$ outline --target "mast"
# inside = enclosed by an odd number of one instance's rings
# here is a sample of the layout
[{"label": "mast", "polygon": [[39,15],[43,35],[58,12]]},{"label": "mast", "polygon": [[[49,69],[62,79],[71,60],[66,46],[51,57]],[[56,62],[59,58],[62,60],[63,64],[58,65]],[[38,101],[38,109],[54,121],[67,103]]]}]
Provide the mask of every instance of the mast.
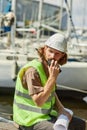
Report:
[{"label": "mast", "polygon": [[3,11],[3,0],[1,0],[0,3],[0,13],[4,12]]},{"label": "mast", "polygon": [[71,33],[71,27],[72,25],[71,24],[70,15],[72,15],[72,0],[70,0],[68,6],[67,4],[67,8],[68,20],[67,19],[68,22],[67,31],[68,29],[67,34],[69,37]]},{"label": "mast", "polygon": [[[0,3],[0,31],[1,29],[1,22],[3,9],[3,0],[1,0]],[[0,33],[0,35],[1,35],[1,34]]]},{"label": "mast", "polygon": [[13,11],[15,15],[15,19],[14,23],[11,28],[11,42],[13,49],[15,45],[15,36],[16,24],[16,0],[12,0],[12,5],[11,10]]},{"label": "mast", "polygon": [[86,5],[87,1],[85,0],[84,1],[84,6],[83,10],[84,8],[83,13],[83,21],[82,32],[84,32],[85,25],[84,27],[85,23],[86,19],[85,21],[86,13],[86,9],[87,3]]},{"label": "mast", "polygon": [[63,0],[61,0],[61,4],[60,11],[60,18],[59,27],[60,31],[61,29],[62,24],[61,26],[62,22],[63,10]]},{"label": "mast", "polygon": [[41,23],[42,13],[43,1],[45,0],[40,0],[39,2],[39,6],[38,19],[38,27],[37,36],[37,40],[39,40],[40,36],[40,27]]}]

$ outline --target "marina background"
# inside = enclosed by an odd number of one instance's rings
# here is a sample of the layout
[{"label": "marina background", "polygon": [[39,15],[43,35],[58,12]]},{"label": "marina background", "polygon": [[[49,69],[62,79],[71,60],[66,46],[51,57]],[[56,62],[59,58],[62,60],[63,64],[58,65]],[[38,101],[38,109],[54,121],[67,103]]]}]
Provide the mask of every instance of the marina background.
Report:
[{"label": "marina background", "polygon": [[[21,61],[26,63],[27,59],[32,57],[31,54],[33,47],[37,47],[36,42],[35,45],[33,40],[35,40],[36,36],[34,33],[33,35],[24,27],[27,27],[28,23],[32,23],[33,19],[31,18],[34,18],[34,20],[38,20],[38,17],[34,17],[38,15],[37,11],[32,8],[26,8],[26,9],[31,10],[33,10],[33,13],[32,15],[28,15],[32,13],[26,13],[28,12],[21,9],[25,9],[27,3],[29,1],[27,0],[26,1],[26,2],[23,0],[16,0],[20,3],[16,5],[18,6],[17,7],[18,11],[16,12],[18,17],[17,18],[17,26],[21,25],[22,29],[22,32],[20,29],[19,33],[21,37],[16,41],[12,43],[11,50],[5,49],[4,52],[2,47],[1,49],[0,52],[0,64],[1,68],[0,69],[0,74],[1,72],[2,76],[0,76],[0,87],[4,88],[5,91],[5,86],[8,90],[6,91],[10,91],[9,89],[14,87],[15,85],[15,83],[11,76],[12,76],[13,73],[11,71],[12,67],[13,69],[15,65],[16,58],[19,58],[18,64]],[[63,71],[62,74],[66,75],[66,73],[68,73],[71,74],[66,76],[66,80],[65,81],[65,77],[64,75],[64,79],[62,78],[60,76],[60,79],[63,79],[60,83],[63,83],[63,80],[64,82],[63,86],[64,85],[68,83],[69,86],[79,89],[79,85],[80,87],[80,89],[85,90],[83,91],[87,90],[87,46],[85,48],[84,55],[85,53],[85,55],[76,59],[78,61],[73,62],[75,67],[69,66],[68,71],[67,70]],[[77,30],[79,35],[79,36],[83,36],[86,31],[87,27],[87,7],[86,9],[87,4],[87,0],[73,0],[72,9],[72,17],[76,28],[80,29],[81,30]],[[87,120],[87,103],[81,100],[72,98],[66,98],[61,96],[60,98],[65,107],[67,107],[73,110],[75,115],[85,119]],[[9,118],[9,115],[12,116],[12,109],[13,99],[13,95],[9,96],[8,96],[4,94],[2,96],[0,93],[0,116],[4,116],[8,118]],[[68,25],[66,9],[66,5],[64,3],[63,5],[64,13],[62,21],[58,21],[62,23],[60,24],[62,25],[58,24],[59,25],[57,29],[60,28],[65,30],[66,29]],[[58,3],[55,1],[56,4],[53,4],[54,3],[53,0],[51,0],[52,2],[52,8],[51,5],[49,7],[48,16],[50,16],[54,14],[55,11],[54,10],[56,7],[57,14],[59,7],[58,9],[58,5],[60,8],[61,4],[61,1],[63,0],[58,0]],[[42,21],[42,26],[46,29],[46,27],[50,29],[50,27],[50,26],[43,25],[44,21]],[[53,28],[52,29],[51,27],[52,32],[49,33],[49,30],[47,33],[47,29],[45,32],[45,34],[51,34],[53,33]],[[52,24],[48,24],[53,22],[48,20],[49,21],[45,21],[47,25],[51,25]],[[36,3],[34,2],[34,9],[38,9],[37,8],[37,1]],[[48,4],[47,6],[45,2],[44,7],[44,8],[48,9]],[[35,22],[34,25],[38,30],[37,22]],[[29,21],[25,20],[26,17],[32,19]],[[75,52],[78,52],[77,49],[79,49],[78,45],[76,50],[74,53],[76,56]],[[43,19],[45,16],[46,12],[43,12]],[[33,56],[37,56],[34,54],[36,54],[34,50],[33,51]],[[87,45],[87,41],[87,36],[85,37],[86,41],[86,45]],[[29,41],[29,38],[32,38],[31,41]],[[53,13],[49,11],[52,9]],[[36,12],[37,14],[34,15],[34,12]],[[74,74],[73,78],[72,79],[72,74]],[[31,0],[29,4],[33,4],[31,2]],[[2,13],[2,8],[0,8],[0,9]],[[67,69],[67,65],[66,67],[63,69]],[[2,43],[4,40],[1,39]],[[53,21],[53,18],[49,20],[51,20]],[[57,23],[55,23],[55,25],[56,27]],[[71,61],[70,64],[72,64],[73,63]],[[3,1],[1,0],[0,0],[1,3]],[[70,53],[72,49],[73,50],[71,47]],[[4,0],[4,4],[5,4],[5,0]],[[44,1],[46,2],[48,1],[46,0]],[[23,29],[25,29],[25,33],[24,31]],[[12,61],[11,63],[10,65],[10,61]],[[50,0],[48,2],[49,4]],[[41,39],[42,41],[44,40],[42,39]],[[30,50],[27,49],[30,48]],[[81,53],[80,53],[81,55],[83,54]],[[84,57],[85,59],[85,60],[83,59]],[[70,70],[71,70],[72,68],[72,72]],[[25,40],[25,45],[24,43]],[[4,43],[3,46],[5,43],[4,41]],[[22,55],[17,55],[20,54]],[[68,79],[71,78],[70,80]],[[54,27],[53,25],[54,23],[52,25]],[[29,54],[29,58],[28,56]],[[4,61],[5,59],[5,63]],[[83,85],[84,83],[84,87]]]}]

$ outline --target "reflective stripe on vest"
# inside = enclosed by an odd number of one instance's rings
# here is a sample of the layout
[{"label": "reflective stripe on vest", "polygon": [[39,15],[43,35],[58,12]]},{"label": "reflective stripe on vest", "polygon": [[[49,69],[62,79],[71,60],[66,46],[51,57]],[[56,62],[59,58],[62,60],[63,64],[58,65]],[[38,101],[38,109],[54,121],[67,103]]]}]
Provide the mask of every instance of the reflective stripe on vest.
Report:
[{"label": "reflective stripe on vest", "polygon": [[[28,106],[23,104],[17,103],[17,102],[14,98],[14,104],[16,104],[19,108],[29,111],[36,112],[44,114],[49,114],[52,108],[48,109],[43,109],[38,107],[36,108],[32,106]],[[29,94],[26,94],[21,92],[17,90],[15,91],[17,92],[15,92],[17,96],[20,96],[27,99],[31,99],[31,95],[30,97]],[[51,95],[48,99],[47,102],[51,102],[52,99],[54,95],[54,93],[53,91]]]},{"label": "reflective stripe on vest", "polygon": [[[31,96],[28,94],[23,93],[17,90],[16,89],[15,93],[18,97],[19,96],[29,99],[31,99]],[[54,93],[53,91],[51,95],[48,99],[47,102],[50,102],[52,99],[54,95]]]},{"label": "reflective stripe on vest", "polygon": [[27,110],[28,111],[40,113],[45,114],[49,114],[51,110],[51,108],[49,109],[45,109],[41,108],[37,107],[39,108],[35,107],[29,106],[19,103],[16,102],[16,100],[14,100],[14,104],[15,104],[21,109]]}]

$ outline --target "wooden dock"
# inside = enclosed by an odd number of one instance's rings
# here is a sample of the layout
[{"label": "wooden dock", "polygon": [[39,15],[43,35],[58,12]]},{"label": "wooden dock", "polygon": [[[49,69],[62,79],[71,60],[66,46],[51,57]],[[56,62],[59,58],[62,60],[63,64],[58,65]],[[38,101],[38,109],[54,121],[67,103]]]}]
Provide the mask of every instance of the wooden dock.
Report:
[{"label": "wooden dock", "polygon": [[17,125],[12,123],[0,122],[0,130],[19,130]]}]

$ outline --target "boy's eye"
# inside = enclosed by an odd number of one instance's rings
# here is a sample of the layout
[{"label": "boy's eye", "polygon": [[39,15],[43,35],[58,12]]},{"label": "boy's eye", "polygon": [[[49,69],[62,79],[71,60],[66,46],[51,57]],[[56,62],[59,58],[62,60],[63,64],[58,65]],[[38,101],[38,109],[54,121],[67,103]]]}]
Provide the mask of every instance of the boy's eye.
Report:
[{"label": "boy's eye", "polygon": [[48,51],[51,53],[53,53],[53,51],[51,50]]}]

